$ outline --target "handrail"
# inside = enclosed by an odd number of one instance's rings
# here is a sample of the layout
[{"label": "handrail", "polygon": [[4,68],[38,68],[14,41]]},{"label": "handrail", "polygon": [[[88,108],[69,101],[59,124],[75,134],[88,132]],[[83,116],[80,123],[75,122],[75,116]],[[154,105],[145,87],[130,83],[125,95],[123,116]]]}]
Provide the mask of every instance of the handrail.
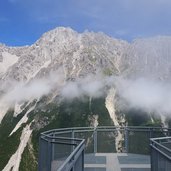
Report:
[{"label": "handrail", "polygon": [[[156,142],[159,140],[166,140],[171,139],[171,137],[162,137],[158,138],[154,138],[150,139],[152,143],[151,142],[150,146],[155,147],[157,147],[154,145],[157,145],[167,151],[170,152],[170,156],[171,154],[171,149],[170,149],[165,146],[160,143],[162,142]],[[171,158],[171,157],[169,158],[170,160]],[[160,149],[159,152],[161,151]]]},{"label": "handrail", "polygon": [[[83,140],[78,138],[74,138],[62,137],[55,137],[47,135],[43,135],[43,137],[48,137],[50,139],[56,139],[69,140],[80,141]],[[42,137],[42,136],[41,135],[41,137]]]},{"label": "handrail", "polygon": [[170,160],[171,160],[171,157],[169,156],[165,153],[160,150],[155,146],[152,146],[152,148],[153,148],[161,154]]},{"label": "handrail", "polygon": [[76,155],[74,154],[78,154],[77,153],[80,149],[85,147],[85,140],[83,139],[80,143],[68,157],[65,161],[60,167],[59,169],[58,167],[58,171],[62,171],[63,168],[65,168],[66,164],[70,162],[70,161],[74,159],[72,158]]},{"label": "handrail", "polygon": [[[97,137],[100,136],[96,133],[101,132],[123,131],[122,133],[124,137],[124,141],[123,150],[125,152],[132,152],[131,150],[131,146],[129,146],[129,141],[131,134],[128,134],[135,131],[136,132],[147,132],[149,137],[148,140],[152,137],[153,133],[163,132],[162,136],[169,135],[170,135],[171,131],[171,128],[156,127],[134,126],[99,126],[97,127],[78,127],[66,128],[54,129],[46,131],[42,133],[41,134],[41,138],[46,141],[42,143],[47,143],[47,150],[49,159],[48,164],[56,160],[53,160],[54,154],[55,144],[71,145],[71,148],[69,152],[70,153],[65,153],[69,156],[63,156],[68,158],[61,162],[63,162],[58,169],[58,171],[62,171],[69,170],[68,168],[72,168],[76,162],[77,158],[84,154],[80,154],[84,152],[85,144],[85,140],[81,138],[83,138],[87,139],[83,136],[80,138],[74,138],[80,135],[76,133],[80,133],[89,132],[88,136],[92,138],[93,153],[94,152],[95,153],[99,152],[98,148],[98,142]],[[152,147],[153,146],[155,150],[159,145],[164,150],[160,152],[162,153],[166,152],[166,157],[170,157],[169,156],[165,150],[168,148],[162,145],[158,142],[155,142],[160,138],[154,138],[149,140],[151,140],[151,142],[150,146]],[[161,140],[161,141],[166,139],[167,138],[163,137],[159,139]],[[167,151],[171,153],[171,149]],[[49,167],[47,168],[51,168],[50,164]],[[157,149],[160,151],[162,149]],[[149,144],[147,144],[148,146],[149,148]],[[59,153],[60,155],[63,153]],[[50,170],[52,169],[47,169]]]},{"label": "handrail", "polygon": [[64,128],[54,129],[47,131],[46,131],[40,134],[48,134],[53,132],[58,133],[62,133],[59,131],[66,131],[71,132],[77,130],[92,130],[90,129],[94,130],[94,128],[99,129],[97,130],[102,129],[111,129],[109,128],[114,129],[118,128],[121,129],[132,129],[136,130],[134,129],[141,130],[139,129],[149,130],[160,129],[165,130],[163,129],[170,130],[171,130],[171,128],[163,127],[155,127],[139,126],[99,126],[95,127],[80,127]]},{"label": "handrail", "polygon": [[[151,143],[150,142],[151,152],[151,171],[170,171],[171,169],[171,149],[164,145],[162,145],[166,143],[166,142],[171,144],[171,137],[162,137],[158,138],[154,138],[150,139]],[[169,141],[169,142],[166,141],[170,140]]]},{"label": "handrail", "polygon": [[[64,171],[69,170],[73,167],[77,160],[81,155],[84,155],[85,141],[84,139],[78,138],[60,137],[62,136],[58,137],[58,136],[60,133],[59,131],[57,135],[56,133],[58,132],[55,132],[52,130],[49,131],[41,133],[40,141],[41,139],[44,140],[48,143],[55,144],[61,144],[65,145],[70,146],[74,149],[73,150],[58,169],[56,170],[59,171]],[[47,165],[48,170],[51,170],[51,159],[49,159],[48,166]],[[71,128],[66,128],[68,129],[61,129],[59,130],[63,132],[62,133],[66,133]],[[41,171],[41,164],[39,170]],[[50,148],[53,148],[51,145]],[[49,153],[52,153],[52,151],[50,150],[51,152]],[[49,147],[49,145],[48,144],[48,149]],[[41,161],[41,160],[42,159],[38,160]],[[67,166],[67,170],[66,168]]]}]

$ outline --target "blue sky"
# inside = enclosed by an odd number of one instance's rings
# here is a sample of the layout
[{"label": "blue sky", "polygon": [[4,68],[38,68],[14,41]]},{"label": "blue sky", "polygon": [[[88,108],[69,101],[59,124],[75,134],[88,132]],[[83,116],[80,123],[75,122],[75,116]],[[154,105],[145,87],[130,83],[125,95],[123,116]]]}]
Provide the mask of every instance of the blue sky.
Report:
[{"label": "blue sky", "polygon": [[157,35],[171,35],[171,0],[0,0],[0,42],[12,46],[29,45],[35,42],[43,33],[56,27],[63,26],[70,27],[79,32],[83,32],[84,30],[95,31],[101,31],[113,37],[124,39],[130,41],[136,38],[156,36]]}]

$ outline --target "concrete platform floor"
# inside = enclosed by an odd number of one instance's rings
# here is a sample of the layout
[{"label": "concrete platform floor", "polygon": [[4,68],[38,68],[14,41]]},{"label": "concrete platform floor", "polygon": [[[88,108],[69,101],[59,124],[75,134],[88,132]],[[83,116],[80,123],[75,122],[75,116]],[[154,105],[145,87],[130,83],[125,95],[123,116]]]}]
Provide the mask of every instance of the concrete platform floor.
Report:
[{"label": "concrete platform floor", "polygon": [[121,153],[98,153],[94,154],[85,154],[85,171],[150,171],[150,156],[146,155],[133,154]]}]

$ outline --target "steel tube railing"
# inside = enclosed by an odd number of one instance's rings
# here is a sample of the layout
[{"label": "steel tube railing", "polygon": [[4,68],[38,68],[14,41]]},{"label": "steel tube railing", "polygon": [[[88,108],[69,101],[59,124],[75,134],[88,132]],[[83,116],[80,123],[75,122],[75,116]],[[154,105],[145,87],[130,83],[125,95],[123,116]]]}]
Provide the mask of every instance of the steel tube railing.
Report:
[{"label": "steel tube railing", "polygon": [[170,148],[171,146],[171,137],[162,137],[158,138],[155,138],[151,139],[151,144],[150,142],[151,150],[151,171],[170,171],[171,169],[171,149],[166,146],[166,145],[170,144]]},{"label": "steel tube railing", "polygon": [[[49,171],[56,171],[60,169],[60,171],[68,171],[73,167],[73,170],[74,171],[78,171],[74,169],[78,167],[78,163],[82,169],[83,168],[84,152],[88,153],[109,152],[117,152],[115,146],[117,145],[115,140],[119,132],[122,134],[123,138],[119,144],[122,144],[123,152],[145,154],[149,154],[150,150],[149,148],[150,138],[158,137],[160,136],[171,135],[171,128],[153,127],[144,127],[132,126],[128,127],[110,126],[102,126],[100,127],[83,127],[63,128],[50,130],[45,132],[41,133],[40,141],[39,160],[39,171],[44,171],[43,168],[47,163]],[[151,139],[152,145],[156,139]],[[159,146],[159,141],[155,144]],[[158,148],[155,145],[154,149]],[[165,139],[163,137],[160,141]],[[56,170],[53,170],[55,166]],[[83,171],[80,168],[79,171]]]},{"label": "steel tube railing", "polygon": [[[85,146],[84,141],[86,140],[82,140],[81,142],[75,149],[68,157],[65,161],[60,167],[58,170],[59,171],[67,171],[71,170],[71,169],[74,165],[76,161],[80,155],[84,155],[83,151],[84,151]],[[80,171],[83,171],[84,169],[85,168],[80,168]]]}]

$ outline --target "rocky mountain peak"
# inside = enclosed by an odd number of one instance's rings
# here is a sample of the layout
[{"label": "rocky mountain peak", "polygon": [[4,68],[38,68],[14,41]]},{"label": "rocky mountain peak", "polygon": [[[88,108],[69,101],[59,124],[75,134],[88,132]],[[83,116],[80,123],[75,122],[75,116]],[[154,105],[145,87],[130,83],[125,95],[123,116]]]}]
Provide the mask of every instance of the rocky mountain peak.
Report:
[{"label": "rocky mountain peak", "polygon": [[[36,131],[47,126],[48,130],[52,126],[56,127],[89,125],[93,120],[100,124],[109,124],[119,125],[132,120],[124,118],[125,113],[118,118],[119,106],[125,106],[129,101],[133,99],[130,104],[142,104],[139,109],[144,109],[144,105],[149,110],[148,98],[142,98],[144,94],[150,97],[149,93],[142,91],[144,85],[146,89],[146,80],[138,80],[138,86],[140,83],[140,89],[137,89],[137,84],[132,83],[132,77],[137,78],[147,76],[151,78],[160,78],[160,80],[168,80],[171,76],[171,64],[170,60],[171,48],[171,37],[161,37],[136,40],[131,43],[121,40],[115,39],[104,34],[91,32],[78,33],[70,28],[59,27],[42,35],[40,39],[30,46],[18,47],[9,47],[0,44],[0,124],[3,123],[0,127],[0,143],[4,144],[0,146],[0,150],[5,157],[3,165],[0,165],[0,171],[5,167],[5,162],[13,155],[21,157],[22,153],[27,156],[23,151],[27,143],[30,144],[29,138],[32,139],[31,135],[32,131],[38,135]],[[171,99],[164,90],[164,97],[157,96],[157,99],[164,99],[159,102],[168,102],[163,106],[168,106],[167,110],[170,112],[170,101],[165,99]],[[14,150],[9,152],[3,151],[10,147],[14,142],[14,136],[20,143],[14,145],[19,148],[14,155]],[[155,89],[152,82],[152,88],[147,92],[152,92],[152,102],[154,92],[156,98],[160,86]],[[118,134],[119,139],[116,139],[116,145],[121,144],[122,135]],[[122,78],[117,86],[114,82],[118,78]],[[12,169],[15,162],[6,166]],[[121,103],[122,98],[127,99],[126,103]],[[123,92],[123,96],[118,97],[120,92]],[[28,146],[26,150],[30,151],[31,147]],[[146,124],[148,120],[141,122]],[[161,108],[157,100],[157,105]],[[31,151],[31,156],[35,157]],[[2,139],[5,135],[6,140]],[[134,93],[136,88],[138,92]],[[153,123],[153,117],[150,112]],[[7,144],[10,139],[10,145]],[[111,122],[110,118],[114,121]],[[144,99],[145,103],[142,103]]]},{"label": "rocky mountain peak", "polygon": [[73,39],[73,38],[78,36],[78,33],[70,28],[68,26],[67,28],[63,27],[60,27],[56,28],[43,34],[37,42],[36,40],[36,44],[40,44],[39,45],[46,43],[52,44],[55,43],[62,43]]}]

